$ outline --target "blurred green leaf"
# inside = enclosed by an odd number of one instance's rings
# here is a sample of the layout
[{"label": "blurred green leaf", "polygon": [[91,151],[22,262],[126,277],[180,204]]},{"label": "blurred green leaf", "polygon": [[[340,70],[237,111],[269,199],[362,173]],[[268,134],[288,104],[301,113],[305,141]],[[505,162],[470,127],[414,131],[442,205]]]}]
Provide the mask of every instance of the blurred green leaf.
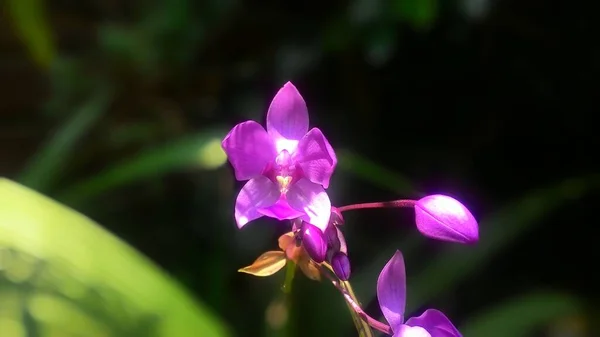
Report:
[{"label": "blurred green leaf", "polygon": [[26,45],[36,62],[43,67],[48,67],[52,62],[56,53],[50,28],[44,14],[43,0],[8,0],[8,6],[11,17],[17,33]]},{"label": "blurred green leaf", "polygon": [[378,28],[371,32],[370,37],[366,42],[366,54],[368,62],[371,64],[378,67],[382,66],[390,60],[395,52],[397,45],[397,29],[393,26],[384,25],[384,26]]},{"label": "blurred green leaf", "polygon": [[396,17],[409,23],[416,29],[429,29],[436,19],[438,14],[438,0],[394,0],[391,2],[392,6],[392,12]]},{"label": "blurred green leaf", "polygon": [[570,201],[581,198],[587,193],[600,187],[600,175],[594,175],[569,179],[550,187],[535,190],[512,203],[480,222],[480,241],[475,246],[467,247],[454,245],[442,252],[420,273],[416,275],[413,279],[409,279],[410,295],[408,299],[408,313],[429,301],[443,291],[452,288],[469,276],[517,238],[533,230],[537,225],[541,224],[544,217],[551,215],[553,210],[565,205]]},{"label": "blurred green leaf", "polygon": [[535,292],[510,299],[484,311],[471,319],[460,329],[465,337],[503,337],[507,336],[516,337],[521,337],[530,336],[537,329],[561,317],[582,311],[582,304],[574,297],[569,295],[558,293],[551,293]]},{"label": "blurred green leaf", "polygon": [[356,33],[354,28],[345,16],[341,16],[330,21],[324,29],[324,31],[321,35],[321,43],[324,49],[334,52],[338,52],[343,50],[356,41]]},{"label": "blurred green leaf", "polygon": [[343,149],[336,152],[337,157],[339,162],[338,167],[342,170],[349,172],[364,180],[369,182],[383,189],[393,191],[403,195],[419,196],[420,195],[412,184],[409,179],[382,166],[361,155],[347,150]]},{"label": "blurred green leaf", "polygon": [[79,183],[59,194],[57,199],[69,204],[79,203],[108,190],[134,182],[158,176],[165,173],[188,166],[193,166],[205,169],[214,169],[226,163],[226,156],[221,147],[221,140],[226,133],[219,129],[212,129],[187,138],[171,142],[155,148],[151,148],[130,159],[112,166],[92,177]]},{"label": "blurred green leaf", "polygon": [[[7,295],[0,296],[0,321],[12,323],[13,331],[20,331],[18,321],[10,321],[10,314],[7,310],[22,303],[23,294],[32,297],[26,302],[32,312],[32,318],[45,326],[45,331],[55,331],[55,335],[72,335],[65,332],[75,329],[80,332],[74,335],[99,336],[131,336],[131,331],[146,331],[137,336],[227,336],[226,329],[208,310],[191,299],[186,291],[147,259],[119,239],[104,230],[88,218],[10,180],[0,178],[0,248],[5,249],[0,257],[0,292]],[[124,316],[138,315],[136,330],[110,328]],[[29,257],[14,261],[10,257],[16,254]],[[93,306],[105,309],[102,311],[92,311]],[[7,313],[9,321],[2,317]],[[131,324],[131,318],[126,323]]]},{"label": "blurred green leaf", "polygon": [[39,149],[22,173],[18,180],[23,184],[39,191],[47,191],[60,173],[64,163],[68,161],[70,155],[81,139],[94,125],[95,123],[106,110],[110,100],[111,94],[105,90],[98,90],[91,98],[75,111],[71,118],[55,132],[50,136],[41,149]]}]

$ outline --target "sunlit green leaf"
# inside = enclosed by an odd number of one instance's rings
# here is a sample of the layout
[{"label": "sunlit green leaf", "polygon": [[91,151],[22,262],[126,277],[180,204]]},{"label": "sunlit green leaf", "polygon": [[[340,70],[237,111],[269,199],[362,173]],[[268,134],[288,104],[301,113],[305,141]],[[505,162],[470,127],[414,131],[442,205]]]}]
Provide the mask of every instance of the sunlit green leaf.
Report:
[{"label": "sunlit green leaf", "polygon": [[91,128],[106,109],[110,101],[111,94],[107,91],[99,90],[98,92],[73,113],[72,117],[63,125],[57,130],[51,134],[34,156],[21,175],[19,181],[23,184],[39,191],[46,191],[60,174],[65,162],[67,162],[78,143],[81,139]]},{"label": "sunlit green leaf", "polygon": [[582,197],[587,193],[600,187],[600,175],[589,176],[569,179],[551,187],[535,190],[501,209],[487,218],[480,222],[480,240],[476,245],[467,247],[456,245],[449,246],[446,250],[442,252],[420,273],[416,275],[413,279],[409,278],[410,295],[408,299],[408,312],[432,299],[443,291],[453,287],[468,277],[480,267],[484,265],[496,254],[519,237],[532,231],[536,226],[541,224],[544,217],[550,216],[555,209],[566,206],[569,202]]},{"label": "sunlit green leaf", "polygon": [[56,53],[50,27],[45,17],[43,0],[8,0],[8,6],[13,24],[17,33],[26,45],[36,62],[44,67],[48,67],[52,62]]},{"label": "sunlit green leaf", "polygon": [[194,301],[186,291],[147,259],[119,239],[104,230],[88,218],[12,181],[0,178],[0,323],[2,327],[2,336],[18,336],[34,326],[45,333],[39,336],[113,336],[117,337],[226,336],[226,329],[206,308]]},{"label": "sunlit green leaf", "polygon": [[226,163],[226,156],[221,147],[221,140],[225,133],[220,130],[209,130],[187,138],[171,142],[142,152],[138,155],[116,164],[97,174],[69,188],[59,195],[58,199],[70,204],[79,203],[108,190],[134,182],[158,176],[174,170],[189,166],[207,169],[214,169]]},{"label": "sunlit green leaf", "polygon": [[537,329],[562,317],[581,311],[582,307],[581,303],[575,298],[569,295],[558,293],[547,293],[535,292],[510,299],[486,310],[485,310],[466,322],[460,330],[465,337],[477,337],[481,336],[490,337],[503,337],[507,336],[516,337],[521,337],[530,336]]}]

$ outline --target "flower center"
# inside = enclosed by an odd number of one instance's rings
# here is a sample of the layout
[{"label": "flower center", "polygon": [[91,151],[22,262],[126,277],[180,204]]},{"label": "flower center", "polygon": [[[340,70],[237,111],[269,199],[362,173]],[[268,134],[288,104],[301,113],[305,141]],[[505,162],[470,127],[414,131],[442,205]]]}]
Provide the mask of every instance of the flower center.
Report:
[{"label": "flower center", "polygon": [[277,156],[275,160],[274,170],[274,174],[276,182],[279,186],[281,193],[286,194],[293,181],[296,170],[295,164],[293,162],[292,157],[287,150],[282,150]]}]

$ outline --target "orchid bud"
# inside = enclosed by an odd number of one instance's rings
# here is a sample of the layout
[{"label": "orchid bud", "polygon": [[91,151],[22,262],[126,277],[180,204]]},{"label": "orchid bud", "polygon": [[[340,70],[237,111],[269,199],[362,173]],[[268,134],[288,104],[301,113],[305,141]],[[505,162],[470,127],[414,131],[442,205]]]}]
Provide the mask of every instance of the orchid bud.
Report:
[{"label": "orchid bud", "polygon": [[324,233],[327,241],[327,247],[328,251],[334,251],[336,252],[340,250],[340,249],[341,244],[338,236],[338,230],[335,225],[329,224]]},{"label": "orchid bud", "polygon": [[346,254],[341,252],[336,252],[333,256],[331,260],[331,265],[335,274],[340,280],[345,281],[349,279],[351,272],[350,262]]},{"label": "orchid bud", "polygon": [[327,248],[327,241],[325,236],[319,228],[311,224],[305,222],[300,233],[303,246],[306,251],[312,260],[318,263],[324,262],[326,256]]},{"label": "orchid bud", "polygon": [[479,240],[478,227],[478,223],[470,212],[465,206],[455,199],[444,195],[429,195],[417,201],[414,207],[416,215],[416,224],[419,231],[424,235],[431,238],[441,240],[466,244],[475,242]]}]

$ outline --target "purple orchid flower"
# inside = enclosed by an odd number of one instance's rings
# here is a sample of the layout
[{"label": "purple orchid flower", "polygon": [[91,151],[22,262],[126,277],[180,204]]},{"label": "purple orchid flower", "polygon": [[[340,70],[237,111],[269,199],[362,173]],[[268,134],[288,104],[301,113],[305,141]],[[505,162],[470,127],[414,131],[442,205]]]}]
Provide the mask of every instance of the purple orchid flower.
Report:
[{"label": "purple orchid flower", "polygon": [[404,322],[404,315],[406,295],[406,281],[404,258],[399,250],[394,255],[381,271],[377,283],[377,295],[380,307],[393,332],[393,337],[462,337],[460,333],[443,313],[434,309],[428,309],[420,316],[411,318]]},{"label": "purple orchid flower", "polygon": [[250,180],[244,185],[237,198],[235,208],[235,217],[238,227],[242,227],[250,221],[263,216],[273,217],[279,220],[301,218],[324,231],[329,221],[331,206],[329,198],[325,190],[328,186],[330,178],[337,164],[337,158],[329,142],[318,128],[312,128],[309,132],[309,118],[305,101],[292,83],[287,82],[274,97],[267,112],[266,130],[256,121],[246,121],[235,126],[223,140],[222,145],[235,172],[236,179],[240,181]]}]

